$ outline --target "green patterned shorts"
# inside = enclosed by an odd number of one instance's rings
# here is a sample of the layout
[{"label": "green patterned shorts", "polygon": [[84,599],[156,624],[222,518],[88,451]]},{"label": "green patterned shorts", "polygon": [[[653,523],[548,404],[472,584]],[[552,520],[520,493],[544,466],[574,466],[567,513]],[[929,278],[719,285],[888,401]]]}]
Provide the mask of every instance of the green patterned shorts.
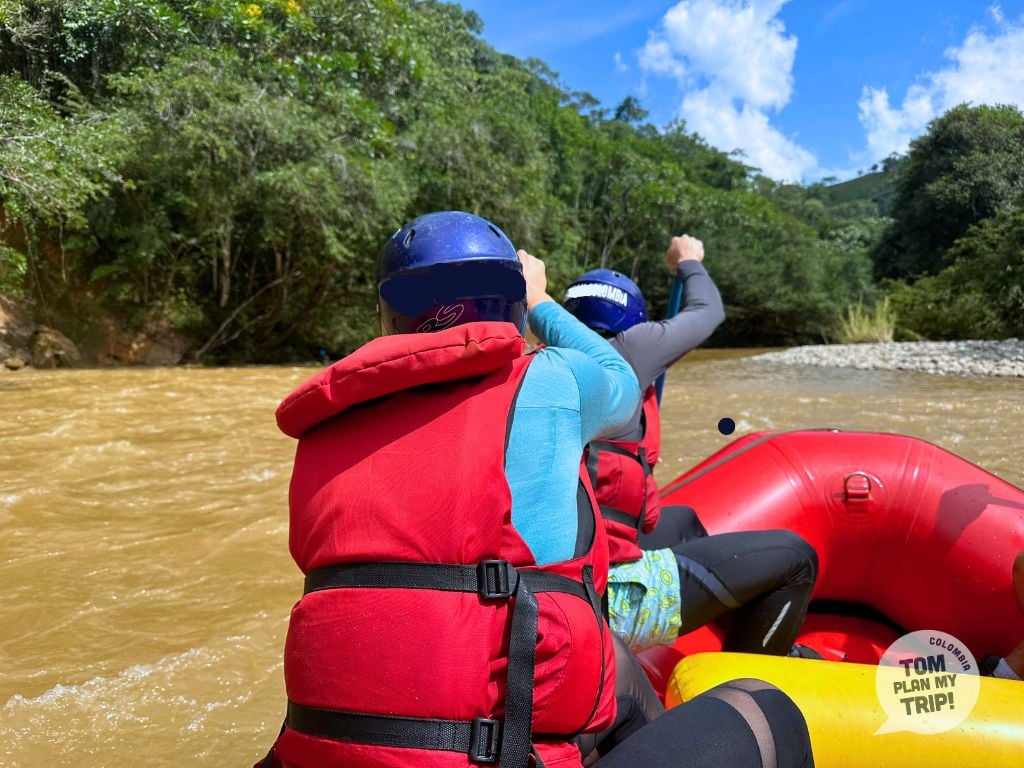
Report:
[{"label": "green patterned shorts", "polygon": [[610,567],[608,588],[609,620],[612,631],[626,642],[633,651],[674,642],[681,625],[680,579],[676,557],[671,549],[643,551],[641,560]]}]

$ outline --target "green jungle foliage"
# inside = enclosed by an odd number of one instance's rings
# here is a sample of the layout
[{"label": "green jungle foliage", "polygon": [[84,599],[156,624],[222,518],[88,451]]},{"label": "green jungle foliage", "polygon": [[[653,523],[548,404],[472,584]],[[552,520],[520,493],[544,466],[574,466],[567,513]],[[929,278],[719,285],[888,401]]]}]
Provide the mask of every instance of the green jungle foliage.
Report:
[{"label": "green jungle foliage", "polygon": [[932,122],[926,134],[912,142],[909,153],[896,170],[892,219],[872,253],[876,275],[887,279],[882,284],[891,297],[902,335],[911,338],[954,339],[1024,337],[1024,116],[1015,106],[973,107],[961,105]]},{"label": "green jungle foliage", "polygon": [[430,210],[463,209],[487,217],[503,227],[516,244],[545,259],[555,295],[581,271],[604,265],[632,275],[643,288],[656,318],[665,306],[670,277],[661,261],[670,236],[686,232],[705,240],[708,267],[725,297],[728,319],[711,343],[755,345],[821,341],[850,305],[877,301],[886,290],[909,333],[941,336],[1016,333],[1021,318],[1021,115],[1012,108],[958,108],[937,121],[905,159],[889,158],[879,172],[836,186],[777,184],[675,123],[659,130],[632,97],[612,110],[565,86],[542,62],[502,55],[482,40],[480,18],[454,4],[429,0],[0,0],[0,293],[30,300],[39,316],[82,340],[106,317],[136,329],[161,321],[191,340],[190,359],[214,362],[305,360],[320,346],[340,355],[371,337],[375,330],[376,253],[402,222]]}]

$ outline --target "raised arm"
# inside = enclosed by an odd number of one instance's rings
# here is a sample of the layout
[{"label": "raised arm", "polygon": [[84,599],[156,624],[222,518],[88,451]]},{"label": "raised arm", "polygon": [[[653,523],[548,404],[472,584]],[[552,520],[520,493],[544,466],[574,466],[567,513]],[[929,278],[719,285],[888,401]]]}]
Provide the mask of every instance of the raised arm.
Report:
[{"label": "raised arm", "polygon": [[537,337],[550,348],[546,352],[559,355],[565,360],[579,388],[581,411],[581,437],[584,444],[599,436],[613,433],[622,424],[627,421],[638,405],[640,392],[636,377],[632,369],[607,341],[572,316],[546,292],[546,275],[543,262],[522,250],[518,252],[523,263],[527,287],[530,326]]},{"label": "raised arm", "polygon": [[704,251],[702,242],[695,238],[684,235],[672,238],[666,254],[666,264],[676,272],[684,287],[684,308],[674,317],[663,321],[640,323],[617,335],[613,343],[636,372],[641,389],[645,390],[670,366],[709,337],[725,317],[722,301],[717,288],[703,266]]}]

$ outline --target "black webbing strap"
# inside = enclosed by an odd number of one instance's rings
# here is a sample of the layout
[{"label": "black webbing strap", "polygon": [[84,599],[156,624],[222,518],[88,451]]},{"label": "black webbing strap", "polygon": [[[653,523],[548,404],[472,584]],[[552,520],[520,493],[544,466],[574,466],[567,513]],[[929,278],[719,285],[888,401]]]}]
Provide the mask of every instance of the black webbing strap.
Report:
[{"label": "black webbing strap", "polygon": [[599,505],[600,514],[604,519],[623,524],[630,527],[639,528],[639,523],[642,519],[616,508],[605,505]]},{"label": "black webbing strap", "polygon": [[599,449],[596,441],[587,444],[587,453],[586,468],[593,488],[596,493],[597,488],[599,459]]},{"label": "black webbing strap", "polygon": [[638,450],[637,458],[643,469],[644,477],[644,486],[642,490],[642,505],[640,514],[637,520],[637,529],[640,533],[646,514],[647,506],[648,486],[647,481],[652,472],[652,470],[648,462],[646,452],[646,448],[641,446]]},{"label": "black webbing strap", "polygon": [[382,562],[335,564],[312,570],[305,577],[304,594],[320,590],[357,587],[380,588],[403,588],[463,592],[478,592],[485,599],[509,598],[515,593],[519,574],[506,560],[487,560],[473,566],[406,562]]},{"label": "black webbing strap", "polygon": [[599,456],[601,452],[607,452],[628,457],[637,462],[641,465],[645,482],[643,490],[641,511],[638,516],[607,505],[599,505],[600,512],[603,518],[635,528],[640,531],[646,514],[647,500],[647,492],[646,481],[651,472],[651,468],[647,459],[645,447],[640,446],[636,453],[610,442],[595,440],[588,443],[587,471],[596,494],[598,486],[598,478]]},{"label": "black webbing strap", "polygon": [[599,440],[594,440],[589,443],[590,447],[595,448],[599,451],[609,452],[629,457],[635,460],[639,461],[638,455],[622,446],[615,443]]},{"label": "black webbing strap", "polygon": [[537,592],[559,592],[573,595],[593,604],[595,596],[592,586],[553,573],[516,568],[504,560],[486,560],[475,566],[402,562],[338,564],[315,569],[306,576],[304,593],[350,587],[427,589],[479,593],[483,599],[513,599],[509,642],[504,722],[481,717],[469,722],[363,714],[308,707],[290,701],[287,725],[296,730],[331,739],[377,745],[464,752],[476,763],[500,762],[501,768],[526,768],[532,749],[532,711],[538,616]]},{"label": "black webbing strap", "polygon": [[405,588],[478,593],[485,599],[502,599],[514,596],[520,578],[526,579],[532,592],[559,592],[571,594],[590,603],[589,593],[582,583],[549,572],[517,569],[505,560],[487,560],[475,565],[455,565],[409,562],[381,562],[340,564],[325,566],[309,572],[305,578],[304,594],[320,590],[357,587],[376,588]]},{"label": "black webbing strap", "polygon": [[512,609],[506,682],[504,733],[501,740],[500,763],[501,768],[527,768],[529,757],[532,751],[532,710],[539,607],[535,596],[528,585],[526,578],[520,578]]},{"label": "black webbing strap", "polygon": [[593,709],[583,727],[584,729],[590,724],[597,713],[603,697],[606,673],[605,664],[605,641],[606,635],[604,625],[607,617],[606,606],[607,591],[604,595],[599,595],[593,582],[593,566],[589,564],[583,567],[582,578],[588,597],[588,601],[595,614],[599,635],[601,639],[601,669],[599,686]]},{"label": "black webbing strap", "polygon": [[287,725],[297,731],[322,738],[340,741],[353,741],[381,746],[405,747],[466,753],[475,762],[489,763],[497,761],[501,739],[500,724],[497,720],[480,718],[470,721],[456,721],[439,719],[380,716],[308,707],[289,701],[288,708]]}]

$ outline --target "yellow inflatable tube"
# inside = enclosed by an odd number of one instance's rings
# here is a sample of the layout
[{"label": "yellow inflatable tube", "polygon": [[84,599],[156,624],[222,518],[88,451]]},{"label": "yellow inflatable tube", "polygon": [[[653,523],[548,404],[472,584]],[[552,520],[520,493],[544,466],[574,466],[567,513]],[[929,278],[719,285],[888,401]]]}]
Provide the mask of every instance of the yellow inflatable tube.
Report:
[{"label": "yellow inflatable tube", "polygon": [[1024,683],[982,677],[978,701],[968,717],[948,731],[926,735],[905,731],[875,734],[888,718],[879,703],[876,691],[876,666],[870,665],[728,653],[704,653],[685,658],[675,668],[666,693],[666,706],[674,706],[733,678],[755,678],[767,681],[790,695],[807,719],[816,768],[933,768],[945,765],[960,768],[1021,768],[1024,764]]}]

